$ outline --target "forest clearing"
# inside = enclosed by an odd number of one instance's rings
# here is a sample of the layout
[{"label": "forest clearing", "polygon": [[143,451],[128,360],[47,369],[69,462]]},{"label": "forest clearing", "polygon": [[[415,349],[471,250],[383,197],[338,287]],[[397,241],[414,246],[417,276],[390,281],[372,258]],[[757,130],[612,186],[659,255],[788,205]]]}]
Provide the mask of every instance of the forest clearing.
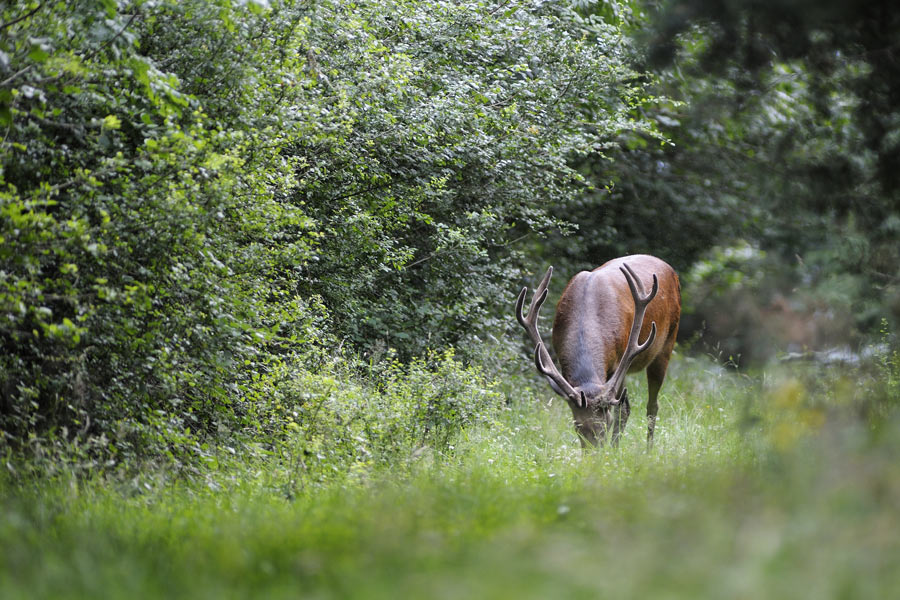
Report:
[{"label": "forest clearing", "polygon": [[900,587],[900,337],[900,10],[891,3],[602,0],[381,0],[113,0],[55,3],[30,0],[0,6],[0,598],[605,598],[888,598]]}]

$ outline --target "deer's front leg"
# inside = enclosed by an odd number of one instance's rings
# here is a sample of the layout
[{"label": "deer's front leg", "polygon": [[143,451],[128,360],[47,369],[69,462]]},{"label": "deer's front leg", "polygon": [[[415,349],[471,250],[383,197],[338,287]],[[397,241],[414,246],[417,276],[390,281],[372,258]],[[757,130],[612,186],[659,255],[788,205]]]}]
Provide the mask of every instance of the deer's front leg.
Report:
[{"label": "deer's front leg", "polygon": [[630,413],[630,405],[627,394],[627,388],[622,392],[622,398],[619,404],[611,409],[613,421],[612,428],[612,443],[616,446],[618,445],[620,436],[624,430]]}]

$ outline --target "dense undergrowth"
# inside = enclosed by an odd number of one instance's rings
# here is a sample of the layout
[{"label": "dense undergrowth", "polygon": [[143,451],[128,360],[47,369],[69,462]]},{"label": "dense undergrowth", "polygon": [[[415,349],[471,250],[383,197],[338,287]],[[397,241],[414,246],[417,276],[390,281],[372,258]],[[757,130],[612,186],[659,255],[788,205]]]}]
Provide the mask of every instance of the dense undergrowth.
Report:
[{"label": "dense undergrowth", "polygon": [[[645,450],[643,420],[636,411],[619,447],[581,452],[564,408],[521,378],[518,397],[461,427],[452,437],[393,452],[388,460],[332,460],[336,468],[324,471],[297,467],[297,458],[284,453],[223,455],[190,477],[147,473],[140,477],[84,479],[68,476],[15,482],[4,476],[0,536],[4,552],[0,589],[3,598],[73,597],[385,597],[640,597],[650,594],[673,598],[716,597],[888,597],[899,583],[900,545],[897,540],[900,471],[894,458],[900,447],[896,391],[897,362],[888,358],[877,374],[801,366],[754,376],[737,375],[706,360],[679,358],[664,391],[656,448]],[[644,385],[634,376],[635,397],[642,397]],[[298,434],[298,450],[310,443]]]}]

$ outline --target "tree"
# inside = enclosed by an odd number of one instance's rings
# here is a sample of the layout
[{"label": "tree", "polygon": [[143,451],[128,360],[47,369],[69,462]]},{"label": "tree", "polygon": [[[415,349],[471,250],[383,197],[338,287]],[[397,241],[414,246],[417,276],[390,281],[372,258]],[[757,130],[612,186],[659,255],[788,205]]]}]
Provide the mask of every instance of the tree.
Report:
[{"label": "tree", "polygon": [[201,456],[209,439],[248,427],[278,394],[273,378],[292,369],[314,369],[343,345],[358,353],[387,344],[405,358],[474,337],[500,313],[518,271],[517,238],[559,226],[549,208],[575,196],[584,182],[569,158],[613,144],[620,132],[647,127],[632,112],[643,100],[640,83],[622,56],[623,40],[616,27],[585,28],[570,10],[555,5],[503,2],[470,5],[438,0],[346,4],[335,1],[108,2],[22,3],[0,9],[0,123],[6,127],[0,160],[0,386],[3,404],[0,425],[6,450],[45,449],[48,443],[93,443],[100,456]]},{"label": "tree", "polygon": [[308,68],[316,75],[306,109],[318,124],[315,132],[291,151],[304,165],[292,201],[303,207],[322,229],[316,260],[305,267],[302,294],[321,294],[334,316],[338,335],[363,348],[380,340],[409,356],[430,347],[459,343],[495,323],[498,314],[505,315],[510,282],[516,280],[516,245],[528,232],[549,230],[560,226],[548,213],[577,196],[585,184],[569,160],[610,144],[621,131],[645,128],[630,112],[642,100],[639,80],[625,60],[625,41],[615,27],[583,28],[572,13],[553,4],[499,3],[468,4],[437,2],[342,3],[319,2],[309,13]]},{"label": "tree", "polygon": [[[563,248],[595,265],[612,256],[638,251],[659,252],[687,276],[684,331],[685,337],[725,315],[735,316],[716,327],[710,341],[728,354],[765,359],[791,343],[798,349],[859,342],[868,334],[876,334],[882,317],[892,314],[894,326],[900,321],[900,256],[896,240],[899,226],[895,140],[890,132],[897,119],[895,46],[898,38],[896,10],[884,3],[732,3],[680,1],[666,3],[634,29],[638,47],[647,49],[644,63],[655,67],[654,94],[664,100],[642,107],[643,116],[656,124],[669,143],[634,135],[611,154],[612,162],[584,161],[582,168],[598,190],[570,211],[582,231],[612,232],[590,240],[564,241]],[[785,327],[759,340],[760,322],[784,304],[790,297],[790,319],[810,322],[817,334],[784,336]],[[749,275],[740,282],[717,276],[743,270]],[[719,293],[730,285],[733,289],[726,298]]]},{"label": "tree", "polygon": [[[310,220],[277,196],[292,184],[292,161],[280,152],[298,131],[278,128],[287,100],[268,95],[295,66],[287,57],[297,20],[264,15],[252,3],[243,8],[199,2],[150,4],[103,2],[5,4],[0,14],[0,118],[5,126],[0,179],[0,342],[4,349],[0,362],[3,442],[21,450],[28,439],[33,450],[52,437],[91,439],[110,453],[195,446],[194,440],[241,416],[242,386],[272,358],[265,347],[280,338],[291,340],[310,334],[302,302],[286,293],[284,266],[309,258]],[[261,84],[256,75],[264,64],[273,78]],[[178,72],[188,55],[195,73]]]}]

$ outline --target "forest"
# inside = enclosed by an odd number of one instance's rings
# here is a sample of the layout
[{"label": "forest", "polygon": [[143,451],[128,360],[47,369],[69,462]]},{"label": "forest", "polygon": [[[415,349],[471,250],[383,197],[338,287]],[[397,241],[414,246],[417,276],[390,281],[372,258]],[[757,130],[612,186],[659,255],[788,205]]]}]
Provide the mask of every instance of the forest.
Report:
[{"label": "forest", "polygon": [[[237,597],[397,598],[814,597],[886,598],[900,589],[900,465],[900,123],[900,7],[885,0],[353,0],[0,0],[0,566],[0,598]],[[515,319],[516,296],[554,266],[541,327],[548,344],[553,312],[569,278],[619,256],[652,254],[672,265],[680,279],[682,320],[660,399],[654,446],[646,444],[648,383],[643,372],[627,376],[631,421],[618,443],[582,448],[569,408],[535,368],[535,347]]]}]

